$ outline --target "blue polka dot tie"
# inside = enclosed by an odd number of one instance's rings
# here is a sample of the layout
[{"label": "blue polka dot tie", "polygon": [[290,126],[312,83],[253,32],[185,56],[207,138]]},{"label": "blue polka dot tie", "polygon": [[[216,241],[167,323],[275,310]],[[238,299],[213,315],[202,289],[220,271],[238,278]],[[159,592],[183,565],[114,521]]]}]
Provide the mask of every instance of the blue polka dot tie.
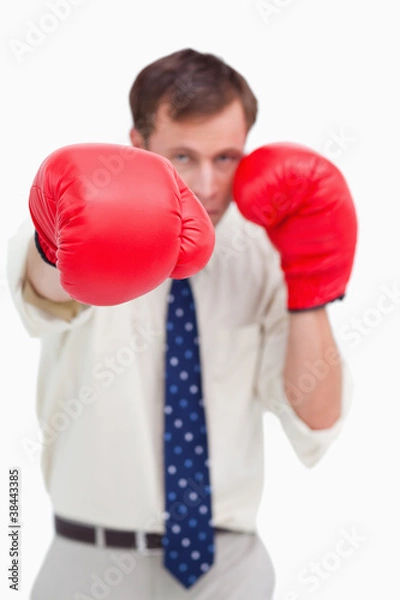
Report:
[{"label": "blue polka dot tie", "polygon": [[188,278],[183,280],[173,280],[168,298],[166,361],[165,378],[165,424],[164,435],[165,489],[165,534],[163,538],[164,552],[164,566],[188,589],[205,573],[210,569],[214,559],[214,530],[212,526],[211,495],[205,414],[202,394],[199,346],[194,300]]}]

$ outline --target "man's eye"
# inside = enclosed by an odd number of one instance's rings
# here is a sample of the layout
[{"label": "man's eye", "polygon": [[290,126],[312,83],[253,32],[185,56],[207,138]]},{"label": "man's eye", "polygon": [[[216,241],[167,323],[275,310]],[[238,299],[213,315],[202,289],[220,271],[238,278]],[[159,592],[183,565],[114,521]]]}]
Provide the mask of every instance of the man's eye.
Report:
[{"label": "man's eye", "polygon": [[187,154],[182,154],[176,154],[173,159],[180,163],[185,164],[188,162],[189,162],[189,157]]},{"label": "man's eye", "polygon": [[217,157],[217,161],[224,164],[227,163],[232,162],[239,159],[236,158],[236,157],[228,155],[221,155]]}]

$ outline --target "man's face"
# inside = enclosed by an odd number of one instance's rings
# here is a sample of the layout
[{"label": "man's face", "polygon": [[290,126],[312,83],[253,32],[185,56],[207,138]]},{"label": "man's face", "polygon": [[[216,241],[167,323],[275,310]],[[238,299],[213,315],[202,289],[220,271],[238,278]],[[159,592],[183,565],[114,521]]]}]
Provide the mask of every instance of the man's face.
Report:
[{"label": "man's face", "polygon": [[[223,215],[231,200],[231,190],[234,174],[240,159],[243,155],[245,142],[247,135],[247,126],[242,105],[239,100],[235,100],[216,115],[208,117],[201,117],[180,122],[172,120],[168,115],[168,104],[161,104],[155,118],[155,128],[149,137],[146,149],[166,157],[170,160],[184,181],[200,200],[215,226]],[[130,134],[133,145],[143,147],[140,137],[134,129]]]}]

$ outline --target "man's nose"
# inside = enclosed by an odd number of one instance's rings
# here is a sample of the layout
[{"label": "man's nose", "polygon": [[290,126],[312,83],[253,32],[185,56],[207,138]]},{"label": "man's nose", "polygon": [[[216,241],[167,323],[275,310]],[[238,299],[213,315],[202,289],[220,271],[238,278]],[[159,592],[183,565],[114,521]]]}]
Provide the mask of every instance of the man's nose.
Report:
[{"label": "man's nose", "polygon": [[205,163],[199,166],[193,178],[192,184],[190,187],[197,197],[204,203],[213,199],[216,194],[218,189],[217,176],[213,164]]}]

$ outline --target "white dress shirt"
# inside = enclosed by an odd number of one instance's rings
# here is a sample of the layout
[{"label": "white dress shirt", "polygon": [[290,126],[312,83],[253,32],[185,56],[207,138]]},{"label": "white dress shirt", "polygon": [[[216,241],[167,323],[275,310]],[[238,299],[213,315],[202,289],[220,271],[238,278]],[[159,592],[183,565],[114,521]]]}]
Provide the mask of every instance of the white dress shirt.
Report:
[{"label": "white dress shirt", "polygon": [[[55,513],[65,518],[109,527],[162,533],[164,505],[163,484],[164,331],[170,278],[148,294],[121,305],[106,307],[84,306],[75,301],[55,303],[40,298],[24,278],[28,243],[33,233],[33,225],[27,219],[9,242],[7,270],[13,300],[28,333],[42,341],[37,391],[37,415],[43,434],[42,471]],[[207,266],[191,279],[196,306],[199,332],[204,399],[207,421],[214,525],[240,531],[255,531],[257,512],[263,488],[263,415],[267,410],[275,413],[299,458],[308,467],[318,461],[341,430],[351,402],[351,387],[348,369],[344,367],[342,413],[340,419],[329,429],[313,431],[295,413],[284,394],[282,377],[289,320],[286,308],[286,289],[279,263],[279,255],[269,241],[263,229],[246,221],[232,202],[216,229],[216,248]]]}]

